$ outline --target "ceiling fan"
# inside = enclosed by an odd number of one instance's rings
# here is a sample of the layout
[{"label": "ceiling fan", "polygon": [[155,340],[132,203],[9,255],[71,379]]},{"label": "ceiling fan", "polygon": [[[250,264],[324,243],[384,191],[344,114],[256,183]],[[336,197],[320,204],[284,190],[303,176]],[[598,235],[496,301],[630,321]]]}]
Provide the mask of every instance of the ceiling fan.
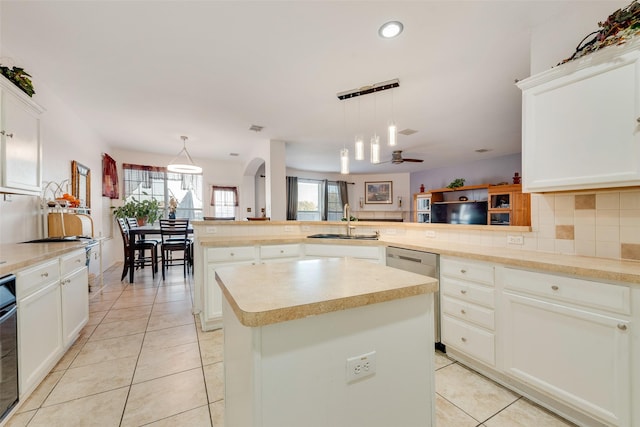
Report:
[{"label": "ceiling fan", "polygon": [[392,156],[391,163],[394,164],[400,164],[406,162],[422,162],[425,161],[421,159],[407,158],[403,158],[401,154],[403,150],[395,150],[392,152]]}]

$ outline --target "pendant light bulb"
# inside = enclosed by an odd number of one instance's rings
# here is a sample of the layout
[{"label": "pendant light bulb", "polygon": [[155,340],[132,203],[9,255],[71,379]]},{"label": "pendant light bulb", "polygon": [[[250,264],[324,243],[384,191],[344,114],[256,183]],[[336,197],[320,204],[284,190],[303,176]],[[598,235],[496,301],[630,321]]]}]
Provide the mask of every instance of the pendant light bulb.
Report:
[{"label": "pendant light bulb", "polygon": [[388,130],[388,145],[393,147],[397,145],[397,127],[396,125],[393,121],[389,123]]},{"label": "pendant light bulb", "polygon": [[376,164],[380,163],[380,151],[379,136],[376,134],[374,134],[371,139],[371,160],[370,158],[371,163]]},{"label": "pendant light bulb", "polygon": [[349,151],[347,148],[343,148],[340,153],[340,161],[341,169],[340,173],[343,174],[349,174]]},{"label": "pendant light bulb", "polygon": [[354,156],[355,160],[364,160],[364,145],[363,136],[361,135],[356,135],[355,140],[355,151]]}]

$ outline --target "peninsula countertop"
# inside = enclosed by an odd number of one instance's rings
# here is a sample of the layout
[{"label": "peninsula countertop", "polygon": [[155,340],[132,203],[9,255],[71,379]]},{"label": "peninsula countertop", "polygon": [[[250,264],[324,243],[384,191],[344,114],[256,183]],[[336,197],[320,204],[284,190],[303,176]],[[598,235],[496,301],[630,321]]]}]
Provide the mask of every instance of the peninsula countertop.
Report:
[{"label": "peninsula countertop", "polygon": [[423,294],[436,292],[438,288],[438,281],[432,278],[360,260],[348,258],[329,258],[253,265],[233,266],[216,269],[216,279],[222,291],[240,322],[245,326],[256,327],[352,308]]}]

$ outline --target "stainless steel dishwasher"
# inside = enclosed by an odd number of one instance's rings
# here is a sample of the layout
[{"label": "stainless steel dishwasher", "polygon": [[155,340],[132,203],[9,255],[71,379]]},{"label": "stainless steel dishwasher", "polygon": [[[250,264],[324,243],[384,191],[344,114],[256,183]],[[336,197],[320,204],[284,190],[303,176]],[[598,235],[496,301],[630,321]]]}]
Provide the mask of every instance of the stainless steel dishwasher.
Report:
[{"label": "stainless steel dishwasher", "polygon": [[[435,278],[439,280],[439,254],[413,250],[389,246],[386,250],[386,264],[387,266]],[[435,347],[444,351],[444,347],[441,343],[440,326],[440,300],[439,291],[434,294],[434,327]]]}]

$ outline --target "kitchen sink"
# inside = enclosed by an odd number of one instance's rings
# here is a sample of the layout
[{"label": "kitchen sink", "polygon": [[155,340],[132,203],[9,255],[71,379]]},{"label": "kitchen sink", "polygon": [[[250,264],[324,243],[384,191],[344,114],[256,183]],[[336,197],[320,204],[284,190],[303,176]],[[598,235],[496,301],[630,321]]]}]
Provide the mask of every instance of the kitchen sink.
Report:
[{"label": "kitchen sink", "polygon": [[326,233],[324,234],[317,234],[306,236],[309,238],[332,239],[341,239],[364,240],[378,240],[378,234],[366,235],[360,235],[356,234],[350,236],[346,234],[336,234]]}]

